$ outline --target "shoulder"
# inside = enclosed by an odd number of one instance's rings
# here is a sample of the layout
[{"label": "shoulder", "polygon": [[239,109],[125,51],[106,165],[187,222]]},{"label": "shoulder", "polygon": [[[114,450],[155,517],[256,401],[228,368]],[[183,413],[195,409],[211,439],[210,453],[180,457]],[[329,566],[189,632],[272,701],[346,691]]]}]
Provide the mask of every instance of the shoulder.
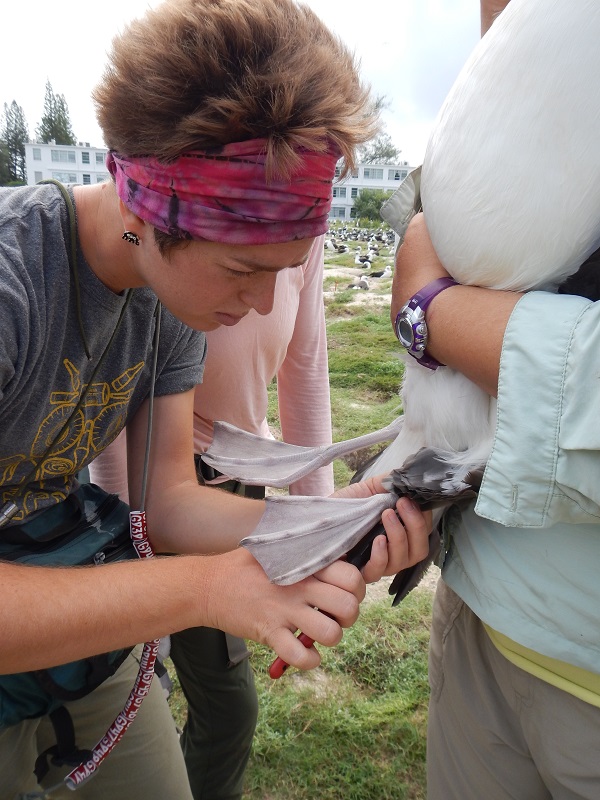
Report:
[{"label": "shoulder", "polygon": [[24,187],[0,189],[0,264],[1,284],[3,292],[22,297],[32,304],[37,294],[43,294],[46,281],[43,274],[63,267],[66,238],[68,234],[68,218],[65,203],[58,189],[52,185],[37,185]]},{"label": "shoulder", "polygon": [[57,187],[51,184],[39,185],[0,189],[0,225],[4,229],[8,229],[24,219],[30,220],[35,217],[42,221],[50,223],[63,218],[64,201]]},{"label": "shoulder", "polygon": [[53,254],[56,248],[62,256],[68,231],[68,218],[65,202],[57,188],[52,185],[38,185],[14,188],[0,189],[0,267],[3,271],[18,274],[24,269],[23,277],[32,276],[33,281],[36,272],[43,269],[44,265],[51,262]]}]

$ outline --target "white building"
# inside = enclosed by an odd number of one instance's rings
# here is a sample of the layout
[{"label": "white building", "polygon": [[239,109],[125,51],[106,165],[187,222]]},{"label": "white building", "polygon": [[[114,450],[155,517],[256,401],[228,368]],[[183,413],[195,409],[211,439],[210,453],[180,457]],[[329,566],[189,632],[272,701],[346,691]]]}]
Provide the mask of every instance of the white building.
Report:
[{"label": "white building", "polygon": [[61,145],[34,142],[25,144],[26,160],[26,172],[28,185],[33,185],[44,179],[53,178],[64,183],[93,184],[102,182],[109,177],[105,164],[105,158],[108,151],[105,147],[91,147],[89,143],[80,142],[76,145]]},{"label": "white building", "polygon": [[[330,220],[349,220],[355,218],[354,209],[354,201],[364,189],[396,190],[399,184],[413,168],[405,161],[396,164],[360,164],[351,174],[340,182],[334,183],[333,194],[333,200],[329,215]],[[336,169],[336,175],[339,175],[339,169]]]}]

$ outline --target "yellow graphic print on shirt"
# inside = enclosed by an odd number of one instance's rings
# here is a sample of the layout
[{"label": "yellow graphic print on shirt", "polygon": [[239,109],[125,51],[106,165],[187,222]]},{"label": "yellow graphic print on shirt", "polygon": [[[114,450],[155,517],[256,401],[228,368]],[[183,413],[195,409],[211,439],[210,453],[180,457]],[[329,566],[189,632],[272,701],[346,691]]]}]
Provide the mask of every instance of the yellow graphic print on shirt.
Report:
[{"label": "yellow graphic print on shirt", "polygon": [[[41,424],[32,444],[29,456],[20,453],[0,460],[0,480],[3,485],[9,484],[18,470],[23,480],[37,463],[34,480],[39,486],[34,490],[26,490],[21,498],[18,484],[3,492],[3,502],[13,499],[20,509],[13,519],[15,523],[39,507],[47,505],[51,497],[56,503],[65,499],[73,476],[111,442],[124,427],[128,403],[135,388],[135,379],[144,366],[143,361],[126,370],[111,382],[100,381],[90,384],[80,409],[75,409],[87,385],[82,384],[79,371],[71,361],[64,359],[63,363],[70,377],[71,391],[57,391],[50,394],[49,403],[53,408]],[[52,489],[45,490],[45,480],[52,480]],[[51,451],[46,456],[46,450],[50,447]]]}]

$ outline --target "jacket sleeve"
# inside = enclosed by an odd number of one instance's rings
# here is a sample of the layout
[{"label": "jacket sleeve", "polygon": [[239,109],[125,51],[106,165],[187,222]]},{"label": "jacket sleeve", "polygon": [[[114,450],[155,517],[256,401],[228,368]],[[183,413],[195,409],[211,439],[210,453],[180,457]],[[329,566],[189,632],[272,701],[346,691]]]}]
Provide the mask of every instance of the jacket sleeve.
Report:
[{"label": "jacket sleeve", "polygon": [[520,300],[512,314],[504,337],[500,368],[496,434],[476,507],[477,514],[507,526],[541,528],[560,522],[597,524],[600,520],[600,302],[594,303],[580,297],[531,291]]}]

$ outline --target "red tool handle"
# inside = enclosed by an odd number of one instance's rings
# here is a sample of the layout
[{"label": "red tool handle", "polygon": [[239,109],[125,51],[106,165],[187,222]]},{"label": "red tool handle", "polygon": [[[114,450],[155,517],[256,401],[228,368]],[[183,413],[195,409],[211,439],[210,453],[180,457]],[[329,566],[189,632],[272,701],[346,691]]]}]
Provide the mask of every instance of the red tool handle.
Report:
[{"label": "red tool handle", "polygon": [[[288,668],[289,666],[282,658],[278,657],[271,665],[269,672],[269,676],[273,679],[280,678]],[[298,638],[306,648],[310,648],[315,641],[303,633],[300,633]]]}]

